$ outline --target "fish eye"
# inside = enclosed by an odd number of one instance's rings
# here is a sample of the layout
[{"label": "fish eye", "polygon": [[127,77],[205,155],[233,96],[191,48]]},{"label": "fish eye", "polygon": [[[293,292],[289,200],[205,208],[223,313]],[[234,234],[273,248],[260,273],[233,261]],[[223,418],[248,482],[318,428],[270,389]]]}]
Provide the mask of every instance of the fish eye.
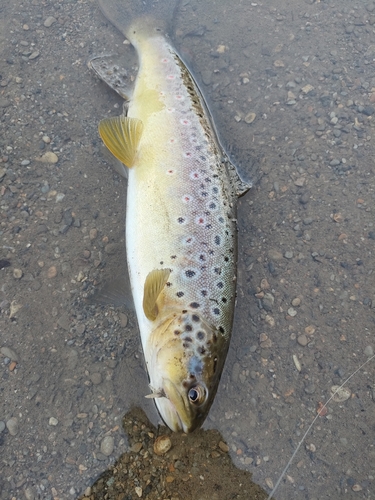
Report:
[{"label": "fish eye", "polygon": [[206,393],[205,389],[201,386],[197,385],[198,386],[191,387],[188,392],[188,397],[190,402],[195,405],[201,405],[205,400]]}]

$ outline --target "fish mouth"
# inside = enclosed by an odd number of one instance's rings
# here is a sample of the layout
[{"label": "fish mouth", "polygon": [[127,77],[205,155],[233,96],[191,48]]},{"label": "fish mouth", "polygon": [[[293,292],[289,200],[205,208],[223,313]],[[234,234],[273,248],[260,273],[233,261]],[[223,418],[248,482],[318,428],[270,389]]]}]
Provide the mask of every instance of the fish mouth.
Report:
[{"label": "fish mouth", "polygon": [[165,394],[165,397],[155,399],[155,403],[162,418],[169,428],[175,432],[181,431],[185,433],[189,433],[196,428],[194,420],[194,416],[189,406],[187,399],[186,400],[174,383],[167,379],[163,379],[163,390]]}]

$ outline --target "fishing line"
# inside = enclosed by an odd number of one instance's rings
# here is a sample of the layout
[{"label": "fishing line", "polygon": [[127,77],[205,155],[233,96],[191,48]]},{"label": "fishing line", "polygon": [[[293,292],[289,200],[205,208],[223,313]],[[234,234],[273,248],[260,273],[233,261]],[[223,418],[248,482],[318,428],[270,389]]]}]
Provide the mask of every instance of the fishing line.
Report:
[{"label": "fishing line", "polygon": [[342,383],[325,403],[311,423],[300,441],[297,446],[291,457],[280,476],[271,492],[266,500],[272,500],[272,497],[278,488],[279,485],[289,468],[291,464],[310,431],[314,425],[317,419],[321,416],[321,412],[323,408],[327,406],[334,397],[349,381],[353,377],[368,363],[375,358],[375,354],[369,358],[358,368]]}]

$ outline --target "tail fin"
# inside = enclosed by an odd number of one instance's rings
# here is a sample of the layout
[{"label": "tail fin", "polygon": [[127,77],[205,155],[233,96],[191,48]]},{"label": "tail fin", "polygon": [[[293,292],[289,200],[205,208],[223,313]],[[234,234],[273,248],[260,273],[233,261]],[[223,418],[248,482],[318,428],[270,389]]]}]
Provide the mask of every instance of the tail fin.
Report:
[{"label": "tail fin", "polygon": [[180,0],[109,0],[98,0],[100,8],[105,17],[115,26],[131,41],[131,30],[140,30],[149,32],[153,31],[162,32],[166,35],[170,30],[170,25]]}]

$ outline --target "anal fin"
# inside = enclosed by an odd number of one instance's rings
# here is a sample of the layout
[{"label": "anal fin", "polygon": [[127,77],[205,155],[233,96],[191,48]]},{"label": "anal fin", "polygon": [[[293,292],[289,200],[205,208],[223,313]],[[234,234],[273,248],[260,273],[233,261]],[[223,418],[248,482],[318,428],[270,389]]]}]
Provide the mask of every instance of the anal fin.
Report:
[{"label": "anal fin", "polygon": [[126,101],[130,101],[132,93],[132,89],[133,85],[129,74],[126,69],[123,68],[118,56],[115,54],[102,54],[91,58],[87,63],[88,68],[94,72],[97,76],[100,79],[104,82],[113,90],[121,96]]}]

